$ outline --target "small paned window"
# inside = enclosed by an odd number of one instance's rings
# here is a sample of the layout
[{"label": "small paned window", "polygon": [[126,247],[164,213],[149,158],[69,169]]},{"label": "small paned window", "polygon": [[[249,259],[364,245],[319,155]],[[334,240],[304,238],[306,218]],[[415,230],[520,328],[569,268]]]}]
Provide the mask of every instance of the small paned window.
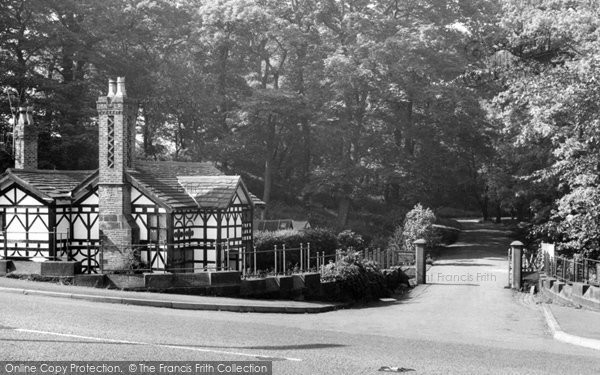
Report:
[{"label": "small paned window", "polygon": [[149,234],[148,238],[150,242],[161,243],[165,243],[167,240],[167,214],[149,214],[148,217],[148,230]]}]

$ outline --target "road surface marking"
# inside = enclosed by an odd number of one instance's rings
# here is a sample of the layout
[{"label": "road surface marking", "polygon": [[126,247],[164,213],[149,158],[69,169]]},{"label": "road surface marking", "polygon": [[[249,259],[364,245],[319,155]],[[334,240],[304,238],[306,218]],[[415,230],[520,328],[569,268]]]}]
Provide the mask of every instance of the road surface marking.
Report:
[{"label": "road surface marking", "polygon": [[37,334],[50,335],[73,338],[97,341],[119,343],[123,344],[140,345],[158,347],[169,348],[211,353],[235,355],[256,358],[264,358],[281,359],[291,361],[302,361],[302,359],[290,357],[279,357],[267,355],[246,353],[212,349],[200,348],[187,346],[183,346],[163,344],[158,344],[143,342],[123,340],[112,339],[95,337],[61,333],[55,332],[44,331],[16,328],[14,331],[26,333],[33,333]]}]

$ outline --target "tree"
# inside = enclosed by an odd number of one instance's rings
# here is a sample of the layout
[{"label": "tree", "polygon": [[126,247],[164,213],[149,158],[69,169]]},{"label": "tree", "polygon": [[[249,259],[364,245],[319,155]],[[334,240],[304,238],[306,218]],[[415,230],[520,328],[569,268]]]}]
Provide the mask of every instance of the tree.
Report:
[{"label": "tree", "polygon": [[556,197],[553,214],[544,218],[550,222],[537,230],[545,230],[545,235],[557,240],[561,249],[597,255],[598,247],[596,240],[598,233],[596,229],[598,200],[595,192],[598,188],[598,147],[597,143],[599,128],[598,94],[599,90],[597,80],[600,55],[598,47],[598,11],[590,2],[544,1],[534,4],[527,4],[515,1],[506,3],[502,25],[507,31],[507,48],[515,58],[505,69],[505,89],[494,98],[493,115],[502,122],[505,134],[509,134],[513,146],[511,152],[525,148],[531,149],[527,155],[538,154],[540,163],[529,163],[528,167],[516,171],[518,176],[529,182],[527,188],[530,193],[530,208],[535,208],[537,216],[544,220],[541,214],[549,211],[541,204],[533,205],[540,200],[535,195],[535,184],[545,184],[546,202]]}]

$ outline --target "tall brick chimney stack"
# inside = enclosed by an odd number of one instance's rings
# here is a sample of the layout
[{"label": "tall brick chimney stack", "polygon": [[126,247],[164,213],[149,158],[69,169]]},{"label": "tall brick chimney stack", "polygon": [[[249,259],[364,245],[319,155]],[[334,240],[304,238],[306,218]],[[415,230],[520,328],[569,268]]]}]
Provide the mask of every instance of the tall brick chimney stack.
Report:
[{"label": "tall brick chimney stack", "polygon": [[38,169],[38,132],[36,127],[33,123],[33,107],[19,107],[19,116],[15,127],[14,144],[15,169]]},{"label": "tall brick chimney stack", "polygon": [[105,270],[123,270],[129,268],[133,259],[133,252],[132,245],[139,241],[139,229],[131,216],[131,188],[126,179],[126,170],[133,167],[133,161],[135,138],[135,121],[137,109],[137,102],[127,97],[124,77],[119,77],[117,81],[109,80],[108,94],[98,98],[97,105],[99,116],[99,182],[98,186],[99,202],[99,225]]}]

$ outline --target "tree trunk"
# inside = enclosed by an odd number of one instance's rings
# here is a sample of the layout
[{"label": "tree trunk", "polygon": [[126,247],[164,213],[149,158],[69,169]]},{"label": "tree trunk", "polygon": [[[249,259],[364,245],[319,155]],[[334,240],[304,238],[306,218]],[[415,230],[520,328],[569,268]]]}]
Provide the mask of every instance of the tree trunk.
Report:
[{"label": "tree trunk", "polygon": [[495,222],[497,223],[501,223],[502,210],[501,209],[500,201],[497,201],[496,204],[496,218]]},{"label": "tree trunk", "polygon": [[384,199],[386,203],[393,204],[398,204],[400,200],[400,186],[398,182],[392,180],[388,182],[385,190]]},{"label": "tree trunk", "polygon": [[338,200],[338,216],[337,221],[338,229],[341,230],[346,226],[348,219],[351,204],[351,200],[346,196],[340,196]]},{"label": "tree trunk", "polygon": [[485,193],[483,199],[481,203],[481,209],[484,222],[485,221],[489,220],[489,209],[488,211],[489,198],[487,194],[488,193]]},{"label": "tree trunk", "polygon": [[306,183],[310,177],[311,159],[311,150],[310,127],[309,122],[307,118],[303,118],[301,124],[302,129],[303,145],[303,152],[302,150],[303,156],[302,164],[303,171],[304,183]]},{"label": "tree trunk", "polygon": [[399,124],[397,125],[401,129],[396,129],[395,136],[395,141],[397,146],[401,147],[403,144],[405,152],[409,155],[414,155],[414,143],[412,134],[413,120],[412,116],[413,112],[413,102],[410,100],[402,102],[398,107],[399,117]]},{"label": "tree trunk", "polygon": [[265,203],[265,208],[263,211],[263,216],[265,216],[268,209],[268,202],[269,204],[272,188],[272,178],[275,158],[276,154],[275,135],[275,127],[274,122],[271,115],[269,115],[267,121],[267,126],[269,130],[266,147],[266,156],[264,167],[264,182],[263,195],[262,199]]},{"label": "tree trunk", "polygon": [[151,155],[155,157],[153,150],[153,140],[152,121],[152,117],[148,110],[143,106],[144,125],[143,130],[143,150],[145,156],[151,156]]}]

